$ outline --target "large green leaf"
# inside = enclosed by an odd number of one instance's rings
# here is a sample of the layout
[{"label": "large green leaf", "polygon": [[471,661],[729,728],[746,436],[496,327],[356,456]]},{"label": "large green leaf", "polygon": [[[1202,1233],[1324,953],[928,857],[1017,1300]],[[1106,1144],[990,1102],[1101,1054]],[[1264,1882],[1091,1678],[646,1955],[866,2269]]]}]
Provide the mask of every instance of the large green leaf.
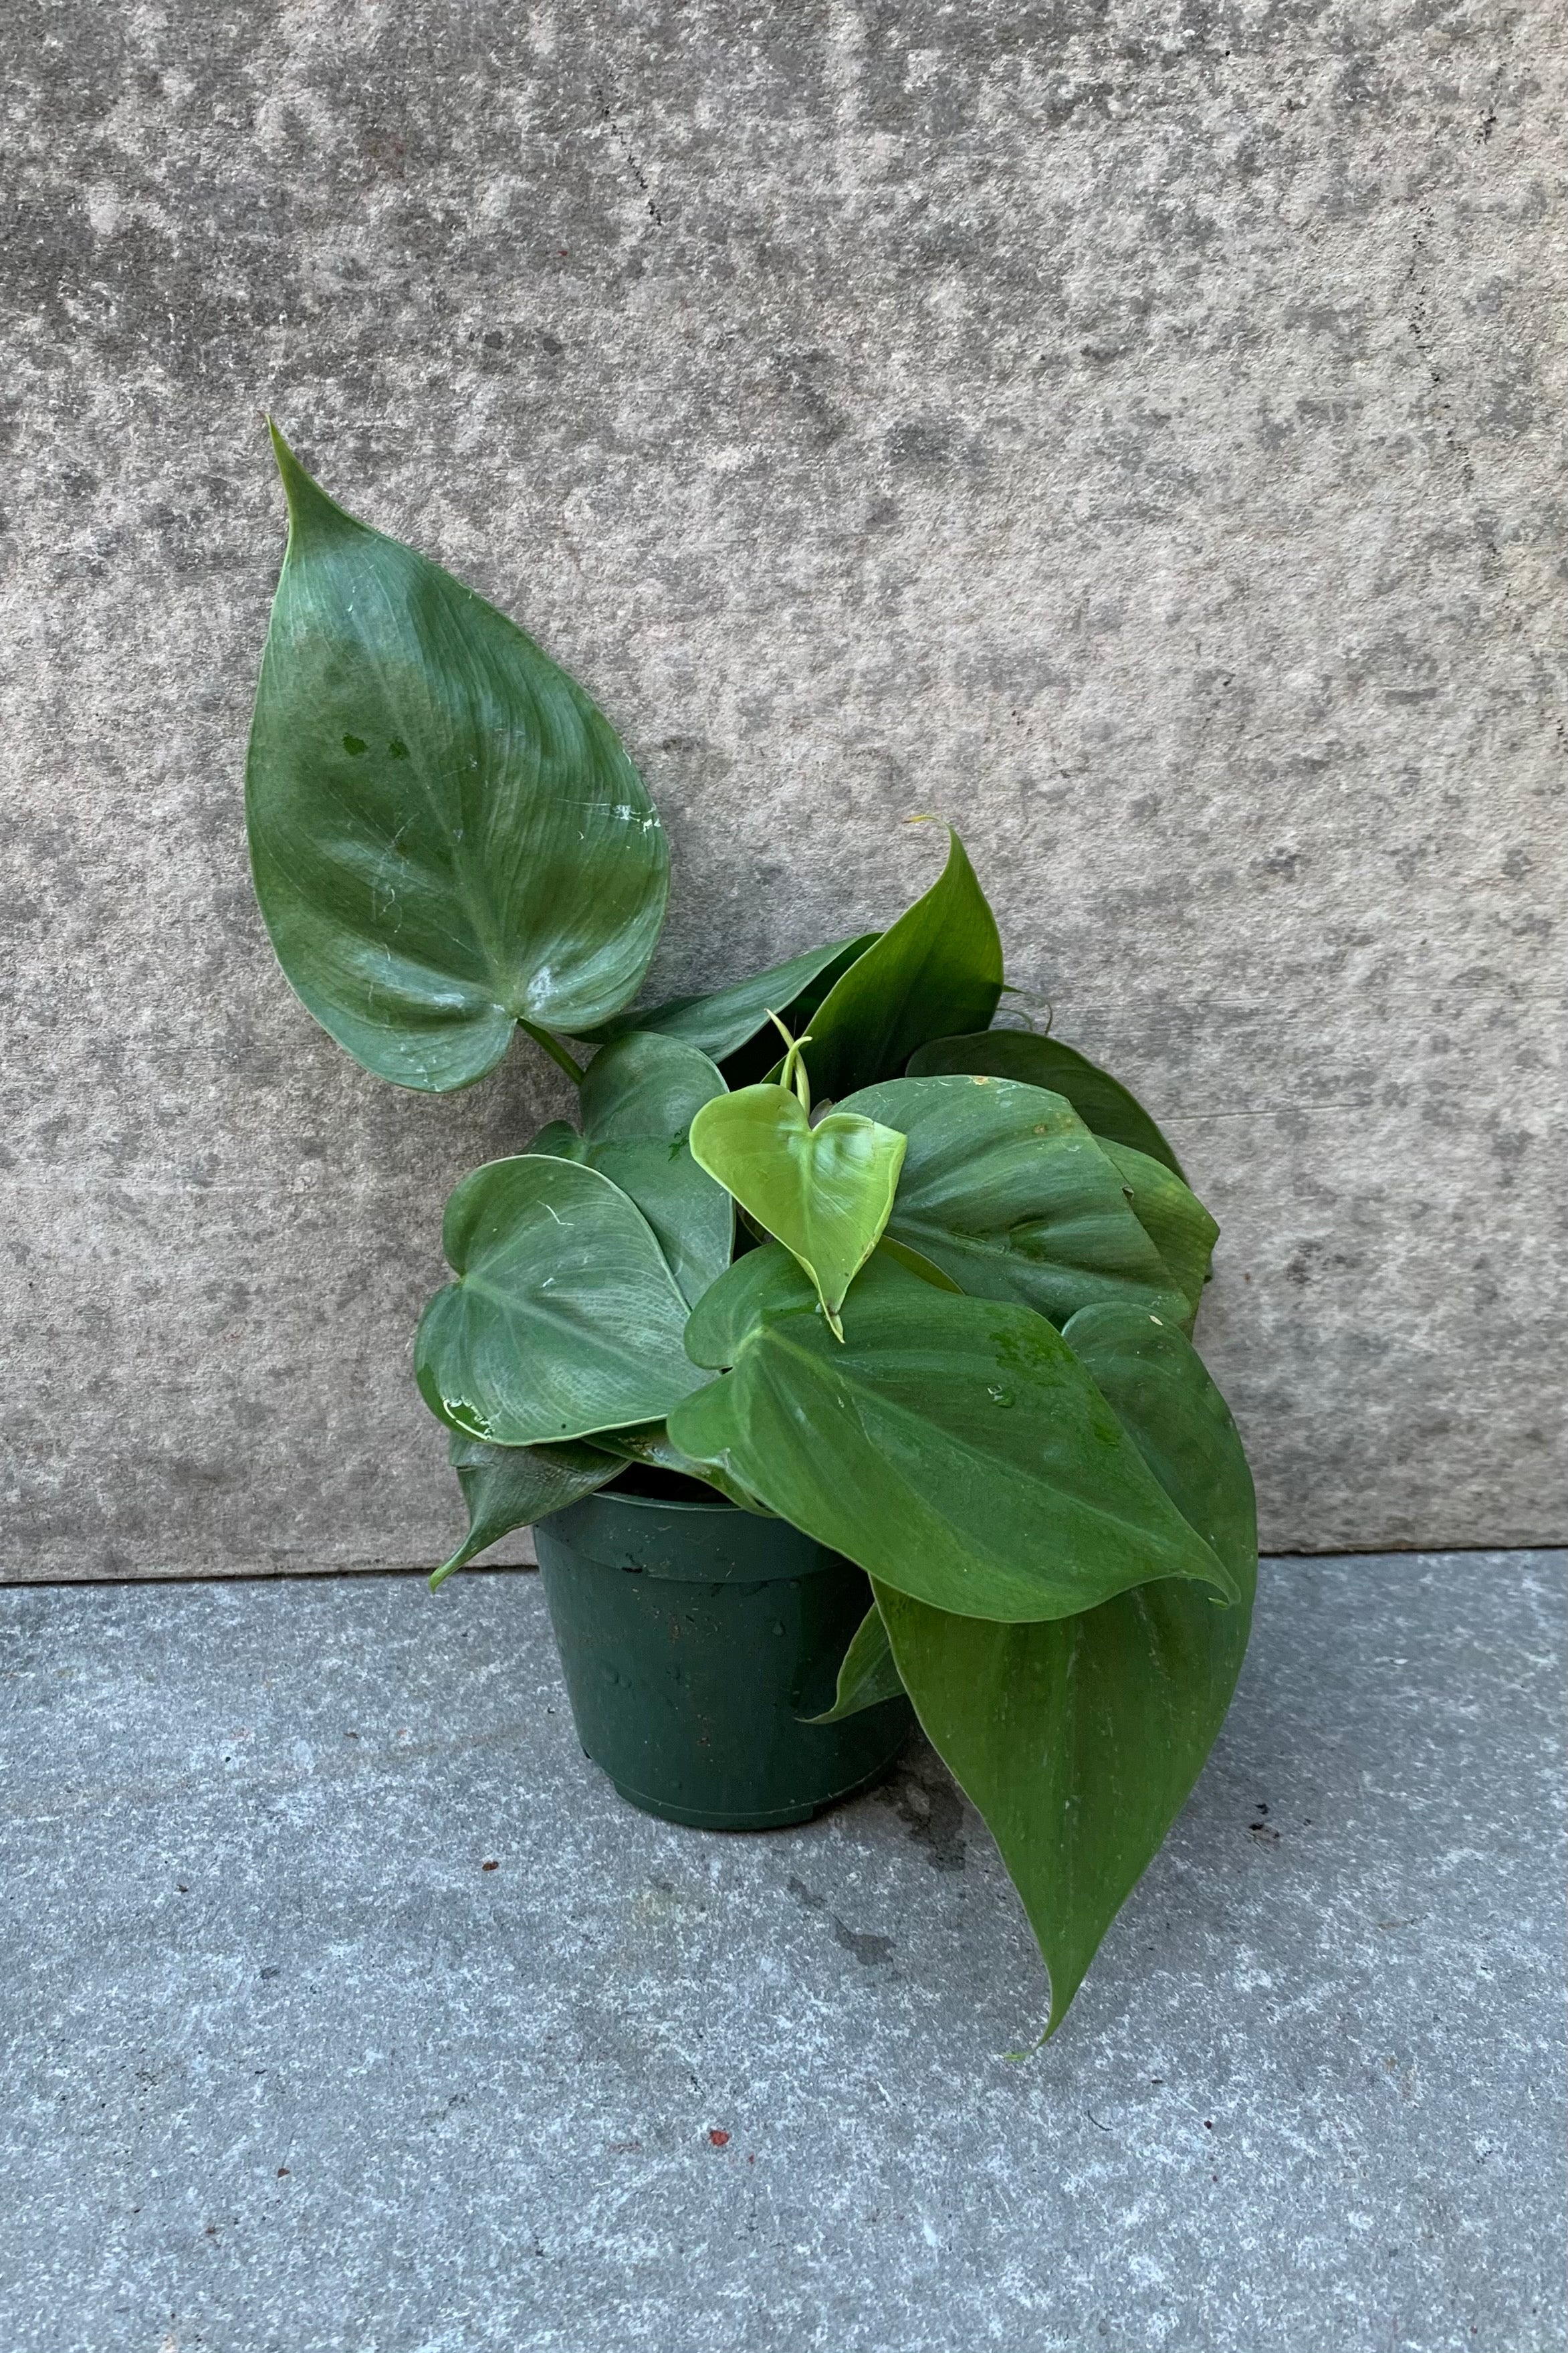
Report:
[{"label": "large green leaf", "polygon": [[994,1029],[975,1034],[946,1036],[924,1044],[911,1055],[907,1070],[911,1077],[960,1073],[985,1074],[1038,1085],[1065,1097],[1096,1136],[1130,1146],[1163,1163],[1180,1177],[1183,1173],[1176,1155],[1154,1121],[1125,1087],[1078,1050],[1053,1039],[1013,1029]]},{"label": "large green leaf", "polygon": [[787,1087],[761,1083],[708,1103],[691,1123],[690,1149],[699,1165],[728,1189],[757,1222],[792,1252],[810,1276],[833,1329],[848,1286],[878,1242],[891,1208],[906,1144],[902,1135],[869,1118],[834,1113],[812,1127],[805,1106]]},{"label": "large green leaf", "polygon": [[1066,1335],[1175,1506],[1226,1563],[1239,1599],[1229,1608],[1199,1585],[1170,1578],[1123,1593],[1084,1614],[1037,1624],[1000,1626],[932,1609],[885,1582],[874,1583],[895,1659],[924,1729],[989,1825],[1024,1903],[1051,1977],[1050,2032],[1056,2030],[1111,1920],[1157,1850],[1193,1786],[1224,1718],[1247,1646],[1256,1580],[1256,1529],[1251,1481],[1242,1447],[1225,1404],[1189,1343],[1174,1329],[1124,1305],[1106,1305],[1075,1316]]},{"label": "large green leaf", "polygon": [[1209,1275],[1219,1227],[1184,1182],[1163,1163],[1132,1148],[1106,1140],[1101,1148],[1121,1176],[1133,1213],[1152,1241],[1188,1303],[1186,1324],[1189,1332]]},{"label": "large green leaf", "polygon": [[448,1577],[514,1529],[530,1525],[599,1489],[618,1475],[625,1464],[617,1458],[585,1444],[527,1447],[497,1447],[454,1433],[449,1441],[448,1457],[456,1472],[468,1514],[468,1530],[461,1546],[429,1577],[430,1590],[437,1590]]},{"label": "large green leaf", "polygon": [[1060,1326],[1079,1309],[1097,1300],[1122,1296],[1183,1323],[1189,1318],[1188,1299],[1130,1203],[1121,1174],[1065,1099],[1031,1085],[978,1075],[894,1080],[846,1097],[837,1108],[901,1130],[909,1143],[888,1231],[947,1272],[968,1293],[1030,1306]]},{"label": "large green leaf", "polygon": [[658,1419],[700,1381],[681,1344],[687,1307],[645,1217],[612,1180],[593,1168],[552,1156],[525,1155],[485,1165],[463,1181],[449,1198],[443,1228],[443,1249],[458,1279],[432,1298],[421,1321],[415,1351],[416,1376],[427,1405],[451,1429],[510,1447],[563,1441],[605,1429]]},{"label": "large green leaf", "polygon": [[996,923],[956,833],[950,833],[950,851],[942,872],[931,888],[842,974],[811,1018],[806,1063],[816,1096],[832,1099],[902,1072],[910,1054],[930,1039],[984,1027],[996,1008],[1004,976]]},{"label": "large green leaf", "polygon": [[689,1456],[719,1465],[789,1522],[892,1585],[940,1608],[1010,1622],[1066,1616],[1153,1577],[1181,1576],[1231,1592],[1230,1573],[1172,1504],[1070,1347],[1043,1317],[1011,1304],[942,1292],[879,1252],[846,1297],[843,1344],[836,1343],[804,1275],[795,1277],[795,1304],[787,1305],[789,1277],[757,1251],[714,1285],[687,1336],[694,1354],[726,1329],[724,1293],[732,1286],[758,1310],[735,1347],[732,1372],[684,1399],[668,1416],[669,1436]]},{"label": "large green leaf", "polygon": [[614,731],[585,693],[513,623],[420,554],[352,518],[322,492],[274,433],[289,512],[289,543],[260,673],[248,754],[247,803],[253,871],[263,915],[288,980],[314,1017],[367,1068],[406,1087],[439,1092],[475,1082],[501,1060],[519,1020],[547,1030],[580,1032],[609,1017],[637,991],[659,933],[668,887],[668,849],[652,803]]},{"label": "large green leaf", "polygon": [[579,1162],[600,1170],[627,1194],[647,1219],[684,1296],[692,1304],[730,1262],[733,1240],[733,1210],[729,1194],[693,1160],[687,1141],[691,1121],[703,1105],[726,1094],[723,1079],[706,1055],[678,1039],[637,1032],[623,1036],[595,1057],[581,1088],[582,1134],[560,1121],[542,1129],[529,1149]]},{"label": "large green leaf", "polygon": [[[604,1043],[634,1029],[677,1038],[719,1061],[736,1054],[762,1031],[771,1037],[770,1013],[788,1017],[805,1004],[815,1009],[821,987],[849,966],[879,936],[873,932],[814,949],[708,995],[682,997],[652,1008],[625,1012],[590,1032],[578,1032],[592,1042]],[[770,1050],[756,1077],[776,1058]]]}]

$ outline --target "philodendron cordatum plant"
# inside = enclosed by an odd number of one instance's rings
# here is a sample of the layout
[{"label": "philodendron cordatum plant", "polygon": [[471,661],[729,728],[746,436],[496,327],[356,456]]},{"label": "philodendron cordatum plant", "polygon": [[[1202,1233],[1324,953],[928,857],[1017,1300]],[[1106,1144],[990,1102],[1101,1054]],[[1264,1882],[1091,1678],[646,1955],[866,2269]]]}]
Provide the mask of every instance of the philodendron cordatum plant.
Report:
[{"label": "philodendron cordatum plant", "polygon": [[1234,1423],[1190,1338],[1216,1233],[1156,1124],[1119,1082],[1058,1039],[993,1023],[1005,987],[996,923],[956,835],[933,885],[888,930],[824,944],[710,994],[633,1008],[665,913],[668,858],[657,811],[608,721],[528,636],[439,568],[342,512],[275,436],[290,524],[249,741],[247,813],[257,893],[284,974],[310,1013],[367,1069],[404,1087],[444,1093],[494,1071],[521,1030],[581,1084],[580,1115],[466,1177],[448,1200],[442,1238],[453,1277],[424,1313],[415,1355],[420,1392],[448,1433],[470,1528],[435,1584],[508,1532],[576,1502],[639,1462],[687,1473],[747,1511],[776,1515],[865,1568],[875,1599],[840,1668],[836,1715],[907,1691],[922,1726],[994,1835],[1048,1965],[1054,2029],[1109,1926],[1184,1801],[1224,1717],[1247,1640],[1257,1562],[1252,1482]]}]

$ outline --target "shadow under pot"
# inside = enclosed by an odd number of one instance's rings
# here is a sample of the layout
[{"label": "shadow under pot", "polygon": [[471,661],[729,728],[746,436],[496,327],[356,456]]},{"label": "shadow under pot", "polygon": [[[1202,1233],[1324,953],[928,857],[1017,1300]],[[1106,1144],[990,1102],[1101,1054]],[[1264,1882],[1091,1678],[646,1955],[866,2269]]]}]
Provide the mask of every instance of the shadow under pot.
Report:
[{"label": "shadow under pot", "polygon": [[832,1706],[841,1658],[872,1599],[864,1571],[783,1521],[745,1513],[698,1482],[637,1467],[590,1497],[552,1514],[535,1528],[537,1554],[578,1736],[585,1752],[634,1806],[682,1825],[716,1830],[760,1830],[803,1822],[878,1781],[891,1767],[914,1720],[907,1700],[896,1698],[828,1725],[805,1720]]}]

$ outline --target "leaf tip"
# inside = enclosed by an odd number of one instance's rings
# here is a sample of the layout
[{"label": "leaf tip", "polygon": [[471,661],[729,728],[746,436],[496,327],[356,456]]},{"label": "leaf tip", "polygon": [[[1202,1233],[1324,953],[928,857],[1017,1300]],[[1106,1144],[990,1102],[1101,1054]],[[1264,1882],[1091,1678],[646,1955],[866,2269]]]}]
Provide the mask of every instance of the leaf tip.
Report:
[{"label": "leaf tip", "polygon": [[299,528],[308,516],[316,522],[331,520],[352,528],[362,528],[321,487],[294,452],[273,416],[267,412],[265,420],[287,502],[291,530]]}]

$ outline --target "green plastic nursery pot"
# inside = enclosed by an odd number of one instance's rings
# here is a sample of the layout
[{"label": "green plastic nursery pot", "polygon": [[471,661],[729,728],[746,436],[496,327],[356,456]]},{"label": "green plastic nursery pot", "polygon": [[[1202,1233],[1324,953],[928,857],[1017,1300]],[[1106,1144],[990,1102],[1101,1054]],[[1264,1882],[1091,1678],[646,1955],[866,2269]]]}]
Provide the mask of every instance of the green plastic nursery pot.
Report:
[{"label": "green plastic nursery pot", "polygon": [[640,1469],[537,1525],[536,1549],[579,1739],[630,1803],[675,1822],[708,1830],[760,1830],[801,1822],[875,1782],[890,1767],[913,1720],[908,1702],[899,1697],[826,1726],[803,1720],[833,1705],[838,1664],[872,1598],[863,1571],[784,1522],[746,1513],[696,1482]]}]

